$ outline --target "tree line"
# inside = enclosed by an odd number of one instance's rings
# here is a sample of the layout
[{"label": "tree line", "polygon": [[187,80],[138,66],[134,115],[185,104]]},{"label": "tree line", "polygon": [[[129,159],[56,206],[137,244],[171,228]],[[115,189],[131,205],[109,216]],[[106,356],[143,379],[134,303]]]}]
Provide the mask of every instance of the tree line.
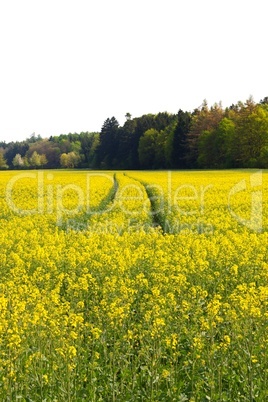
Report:
[{"label": "tree line", "polygon": [[224,109],[220,103],[216,103],[212,107],[208,107],[207,102],[203,101],[202,105],[191,112],[180,110],[175,114],[164,112],[156,114],[147,114],[133,119],[130,113],[125,114],[126,120],[121,127],[115,117],[107,118],[104,122],[100,132],[87,132],[63,134],[44,139],[34,134],[29,138],[20,142],[0,143],[0,169],[59,168],[129,169],[180,169],[211,168],[215,169],[234,168],[268,168],[268,96],[256,104],[251,97],[244,102],[239,102]]}]

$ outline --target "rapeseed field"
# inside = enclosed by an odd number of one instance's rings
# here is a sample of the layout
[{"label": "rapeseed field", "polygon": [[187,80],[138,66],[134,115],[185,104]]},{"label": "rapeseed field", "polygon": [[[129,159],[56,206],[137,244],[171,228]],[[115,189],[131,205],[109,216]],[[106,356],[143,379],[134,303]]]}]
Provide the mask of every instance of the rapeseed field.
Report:
[{"label": "rapeseed field", "polygon": [[268,396],[268,175],[265,171],[242,170],[217,172],[131,171],[16,171],[0,172],[0,401],[43,401],[137,402],[266,401]]}]

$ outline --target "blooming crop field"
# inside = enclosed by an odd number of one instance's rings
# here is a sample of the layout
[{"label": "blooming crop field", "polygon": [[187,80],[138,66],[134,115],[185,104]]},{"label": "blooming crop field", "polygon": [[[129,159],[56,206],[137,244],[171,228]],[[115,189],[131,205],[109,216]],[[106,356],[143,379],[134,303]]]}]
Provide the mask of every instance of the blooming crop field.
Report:
[{"label": "blooming crop field", "polygon": [[92,402],[185,401],[267,401],[268,395],[268,172],[242,170],[217,172],[119,171],[16,171],[0,172],[0,401],[88,401]]}]

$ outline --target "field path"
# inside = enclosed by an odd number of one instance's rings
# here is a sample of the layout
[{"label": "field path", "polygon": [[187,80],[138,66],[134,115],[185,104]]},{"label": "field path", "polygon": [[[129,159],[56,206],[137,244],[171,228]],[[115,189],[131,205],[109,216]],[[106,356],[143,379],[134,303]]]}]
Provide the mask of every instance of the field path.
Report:
[{"label": "field path", "polygon": [[152,223],[152,227],[156,228],[160,228],[162,233],[164,234],[166,233],[165,228],[163,216],[163,201],[164,201],[161,197],[156,191],[154,186],[149,185],[146,182],[142,181],[135,177],[135,178],[125,173],[126,176],[128,177],[132,180],[134,180],[140,184],[144,189],[147,195],[150,205],[150,209],[149,213],[151,217]]}]

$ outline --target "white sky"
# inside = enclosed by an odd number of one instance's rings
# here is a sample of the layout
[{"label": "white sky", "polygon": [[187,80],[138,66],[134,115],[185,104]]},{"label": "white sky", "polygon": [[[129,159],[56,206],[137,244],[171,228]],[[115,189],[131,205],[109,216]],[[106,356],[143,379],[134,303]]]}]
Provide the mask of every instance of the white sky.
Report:
[{"label": "white sky", "polygon": [[70,132],[99,131],[105,119],[114,115],[122,126],[127,111],[135,117],[164,110],[175,114],[180,109],[191,110],[199,106],[205,97],[210,105],[221,100],[225,107],[240,100],[245,101],[251,94],[256,102],[268,95],[267,62],[267,0],[153,0],[0,0],[0,141],[24,140],[34,132],[44,137]]}]

